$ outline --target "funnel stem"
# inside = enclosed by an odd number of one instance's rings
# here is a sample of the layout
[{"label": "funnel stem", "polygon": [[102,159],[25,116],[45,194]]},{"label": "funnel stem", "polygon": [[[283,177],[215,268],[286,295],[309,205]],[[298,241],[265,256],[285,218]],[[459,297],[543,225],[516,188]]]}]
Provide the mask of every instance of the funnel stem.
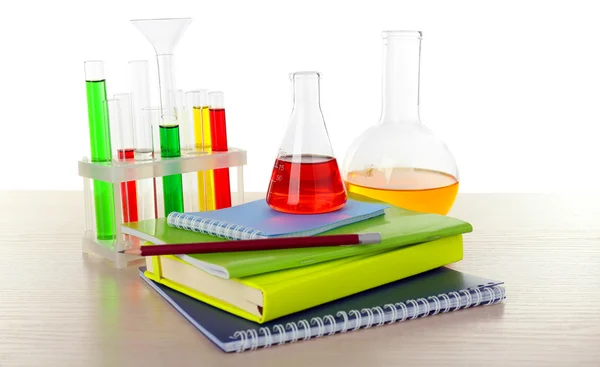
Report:
[{"label": "funnel stem", "polygon": [[160,104],[161,110],[161,115],[160,126],[169,126],[178,125],[180,116],[178,116],[176,109],[176,96],[174,70],[174,57],[170,54],[158,54],[156,56],[159,75]]}]

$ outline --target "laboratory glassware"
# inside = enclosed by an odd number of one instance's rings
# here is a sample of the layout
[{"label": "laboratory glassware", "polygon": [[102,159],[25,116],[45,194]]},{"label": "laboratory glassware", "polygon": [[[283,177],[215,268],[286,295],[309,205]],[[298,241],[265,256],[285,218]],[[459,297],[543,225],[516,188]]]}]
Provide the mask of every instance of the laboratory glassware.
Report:
[{"label": "laboratory glassware", "polygon": [[[112,155],[110,125],[108,114],[106,83],[104,72],[104,62],[100,60],[84,61],[88,117],[90,140],[91,162],[108,164],[112,163]],[[115,240],[116,236],[114,204],[114,189],[111,183],[93,179],[93,190],[97,240],[110,241]]]},{"label": "laboratory glassware", "polygon": [[380,200],[403,208],[421,212],[447,214],[451,208],[457,195],[459,182],[458,170],[454,157],[445,144],[432,133],[420,120],[419,109],[420,60],[422,33],[418,31],[383,31],[383,47],[382,106],[378,123],[362,132],[351,144],[344,159],[343,174],[347,191]]},{"label": "laboratory glassware", "polygon": [[[208,90],[204,89],[199,89],[186,92],[185,96],[186,116],[186,122],[190,134],[193,138],[193,142],[188,143],[194,146],[196,152],[202,154],[211,152],[210,119],[208,96]],[[200,211],[207,211],[215,209],[215,201],[214,178],[213,170],[197,171],[198,203]]]},{"label": "laboratory glassware", "polygon": [[[155,50],[158,69],[159,99],[160,116],[159,123],[159,134],[161,158],[181,158],[180,125],[181,115],[177,100],[178,89],[177,91],[175,80],[173,51],[190,23],[192,18],[161,18],[159,19],[137,19],[130,21],[146,38]],[[163,176],[164,211],[166,216],[172,211],[183,212],[183,183],[181,174]]]},{"label": "laboratory glassware", "polygon": [[[135,148],[134,155],[135,161],[147,161],[154,159],[154,148],[153,127],[148,116],[144,116],[145,108],[151,108],[150,100],[149,65],[148,60],[131,60],[129,63],[129,74],[131,101],[131,112],[134,123],[134,140]],[[156,177],[137,180],[138,208],[138,216],[140,220],[150,219],[158,217],[157,195],[156,192],[157,188]]]},{"label": "laboratory glassware", "polygon": [[270,207],[278,211],[297,214],[314,214],[334,211],[343,207],[347,200],[347,195],[336,159],[331,146],[320,104],[320,85],[321,73],[312,71],[293,73],[289,75],[292,84],[293,106],[283,140],[278,151],[267,192],[266,200]]},{"label": "laboratory glassware", "polygon": [[150,106],[149,69],[149,65],[147,60],[133,60],[129,62],[129,68],[131,103],[131,112],[134,123],[134,137],[135,149],[134,153],[136,161],[150,160],[154,157],[153,152],[152,126],[145,124],[142,109]]},{"label": "laboratory glassware", "polygon": [[[134,162],[134,140],[133,121],[131,113],[131,101],[129,93],[118,93],[113,96],[113,99],[109,99],[109,113],[111,128],[114,132],[114,145],[116,149],[116,157],[118,162]],[[123,222],[134,222],[138,221],[137,186],[135,180],[120,183],[121,191],[121,202],[122,206]]]},{"label": "laboratory glassware", "polygon": [[[160,156],[160,142],[159,135],[160,107],[156,106],[142,108],[142,113],[144,124],[148,126],[151,126],[153,139],[153,153],[155,157]],[[163,181],[160,177],[154,177],[153,180],[153,193],[152,191],[155,217],[157,218],[165,216]]]},{"label": "laboratory glassware", "polygon": [[[221,91],[212,91],[208,94],[209,98],[210,132],[211,138],[211,152],[217,152],[228,151],[226,117],[224,99],[224,93]],[[215,209],[219,209],[226,208],[231,206],[231,196],[229,168],[220,168],[213,171],[215,198]]]},{"label": "laboratory glassware", "polygon": [[155,50],[158,69],[159,99],[159,105],[161,109],[161,125],[178,125],[180,117],[177,115],[176,102],[176,96],[177,90],[175,81],[174,62],[174,57],[173,52],[191,21],[191,18],[161,18],[157,19],[135,19],[130,21],[145,37],[150,43]]}]

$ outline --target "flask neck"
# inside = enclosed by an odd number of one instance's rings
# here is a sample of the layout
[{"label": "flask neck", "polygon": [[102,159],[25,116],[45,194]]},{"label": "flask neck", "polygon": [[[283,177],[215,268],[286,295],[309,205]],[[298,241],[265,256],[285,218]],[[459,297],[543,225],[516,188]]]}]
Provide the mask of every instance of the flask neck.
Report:
[{"label": "flask neck", "polygon": [[382,104],[381,123],[403,123],[420,123],[419,110],[419,94],[420,60],[421,32],[416,31],[390,31],[383,34],[384,40],[382,94]]},{"label": "flask neck", "polygon": [[[302,72],[300,73],[295,73],[290,76],[292,83],[293,94],[292,109],[292,114],[304,114],[311,115],[316,114],[320,115],[320,75],[316,72]],[[315,121],[311,119],[307,119],[307,121]]]}]

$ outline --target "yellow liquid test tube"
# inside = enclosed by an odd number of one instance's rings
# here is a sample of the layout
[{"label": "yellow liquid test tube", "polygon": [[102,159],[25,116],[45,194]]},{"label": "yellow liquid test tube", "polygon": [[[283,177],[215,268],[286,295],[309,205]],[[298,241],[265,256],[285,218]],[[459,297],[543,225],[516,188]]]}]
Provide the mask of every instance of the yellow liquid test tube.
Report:
[{"label": "yellow liquid test tube", "polygon": [[[211,153],[211,145],[210,122],[209,107],[206,105],[202,106],[193,106],[194,132],[194,136],[197,149],[207,153]],[[215,210],[215,196],[213,170],[197,171],[198,195],[199,207],[200,211],[206,211]]]}]

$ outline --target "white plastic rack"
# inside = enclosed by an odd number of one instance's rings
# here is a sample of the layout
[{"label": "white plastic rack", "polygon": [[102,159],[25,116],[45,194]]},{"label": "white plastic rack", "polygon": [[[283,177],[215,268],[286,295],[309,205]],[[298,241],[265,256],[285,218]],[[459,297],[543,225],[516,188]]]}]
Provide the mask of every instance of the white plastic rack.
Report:
[{"label": "white plastic rack", "polygon": [[[86,222],[86,228],[82,241],[82,251],[86,254],[94,254],[110,261],[118,268],[122,268],[143,259],[140,257],[119,253],[129,245],[121,231],[121,225],[123,221],[121,202],[121,187],[120,183],[130,181],[154,178],[170,175],[212,170],[221,168],[236,169],[237,193],[233,192],[238,197],[232,197],[233,202],[244,203],[244,195],[243,168],[247,162],[246,150],[230,147],[227,152],[216,152],[194,155],[183,156],[179,158],[156,158],[145,161],[98,163],[92,163],[86,156],[78,162],[78,174],[83,178]],[[112,183],[114,188],[115,224],[116,233],[115,240],[111,241],[98,240],[96,236],[95,213],[92,186],[92,180],[98,180]],[[236,186],[233,181],[231,187]]]}]

